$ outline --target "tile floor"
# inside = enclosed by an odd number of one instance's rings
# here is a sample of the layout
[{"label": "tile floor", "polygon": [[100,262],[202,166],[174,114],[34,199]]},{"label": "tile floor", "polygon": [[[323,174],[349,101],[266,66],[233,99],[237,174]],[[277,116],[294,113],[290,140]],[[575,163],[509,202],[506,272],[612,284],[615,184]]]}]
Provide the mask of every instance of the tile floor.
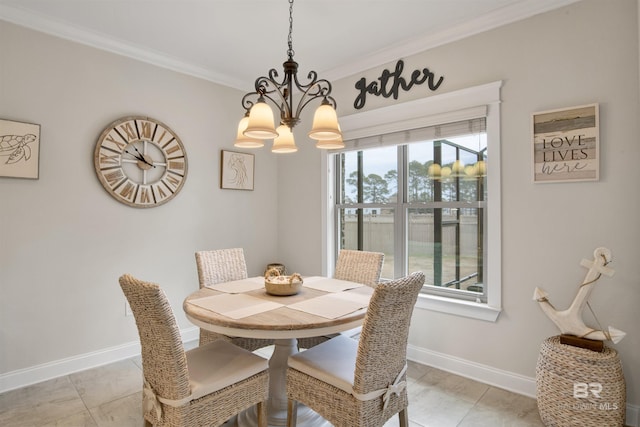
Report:
[{"label": "tile floor", "polygon": [[[0,426],[7,427],[76,427],[85,426],[114,427],[138,427],[143,425],[141,410],[141,360],[137,357],[69,375],[19,389],[0,394]],[[445,427],[449,426],[472,427],[543,426],[538,414],[535,399],[529,398],[409,361],[408,378],[410,427]],[[384,427],[398,427],[398,419],[394,417]],[[268,351],[261,351],[262,355],[268,357]]]}]

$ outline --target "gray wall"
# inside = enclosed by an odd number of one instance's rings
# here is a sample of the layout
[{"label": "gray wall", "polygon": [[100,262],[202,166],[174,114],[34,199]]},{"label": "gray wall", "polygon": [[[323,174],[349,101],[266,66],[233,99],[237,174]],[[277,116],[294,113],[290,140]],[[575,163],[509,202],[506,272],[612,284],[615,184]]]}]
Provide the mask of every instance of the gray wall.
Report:
[{"label": "gray wall", "polygon": [[[496,323],[419,310],[414,313],[410,342],[413,355],[428,361],[457,360],[472,372],[479,367],[485,374],[493,369],[496,379],[511,375],[514,382],[535,377],[535,367],[541,341],[559,332],[532,299],[534,288],[541,287],[548,291],[554,305],[560,308],[568,307],[587,271],[579,264],[582,258],[592,259],[594,249],[602,245],[612,250],[615,277],[600,279],[591,297],[591,304],[602,323],[626,331],[628,335],[614,347],[620,352],[627,384],[628,402],[636,407],[640,404],[640,337],[637,312],[640,301],[640,290],[638,265],[640,229],[637,225],[640,197],[636,187],[640,180],[639,101],[637,1],[633,0],[585,0],[575,4],[443,46],[405,59],[405,76],[415,69],[426,67],[446,78],[437,94],[500,80],[504,82],[501,90],[502,250],[502,295],[503,311]],[[535,112],[595,103],[600,103],[600,181],[550,184],[534,184],[532,178],[531,115]],[[283,249],[298,242],[314,241],[320,233],[320,183],[316,180],[295,180],[302,184],[295,190],[290,183],[296,178],[291,174],[279,174],[279,188],[288,190],[279,215],[291,238],[282,241],[280,254],[284,263],[309,265],[322,256],[320,247],[304,247],[304,255]],[[340,115],[352,114],[432,95],[423,87],[417,86],[397,99],[369,96],[364,110],[354,110],[352,104],[358,93],[353,86],[360,77],[375,80],[384,68],[394,68],[395,62],[334,82]],[[297,173],[320,168],[319,160],[310,154],[285,162]],[[590,313],[584,312],[586,323],[595,324]]]},{"label": "gray wall", "polygon": [[[192,327],[182,312],[182,299],[198,287],[194,255],[195,250],[243,246],[251,274],[262,274],[265,265],[275,259],[276,220],[276,171],[267,167],[272,155],[267,151],[256,152],[255,191],[219,190],[220,149],[232,149],[237,123],[242,114],[240,92],[133,60],[39,33],[0,20],[0,118],[41,124],[40,180],[0,179],[0,325],[0,373],[10,372],[138,341],[133,317],[125,317],[125,300],[117,281],[124,272],[160,284],[167,292],[182,329]],[[188,156],[189,172],[183,189],[170,203],[151,209],[134,209],[112,199],[98,181],[93,166],[93,149],[102,130],[115,119],[130,115],[145,115],[163,121],[181,137]]]}]

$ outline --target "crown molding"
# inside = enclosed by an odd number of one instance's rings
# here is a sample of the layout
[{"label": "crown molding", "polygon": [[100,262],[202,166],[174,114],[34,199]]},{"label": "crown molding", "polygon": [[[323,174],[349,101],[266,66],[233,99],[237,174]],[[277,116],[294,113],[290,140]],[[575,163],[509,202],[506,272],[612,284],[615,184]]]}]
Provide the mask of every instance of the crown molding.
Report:
[{"label": "crown molding", "polygon": [[153,65],[234,88],[245,89],[246,83],[235,78],[218,73],[214,71],[147,48],[129,43],[98,32],[88,31],[66,23],[21,9],[0,4],[0,19],[57,37],[141,61]]}]

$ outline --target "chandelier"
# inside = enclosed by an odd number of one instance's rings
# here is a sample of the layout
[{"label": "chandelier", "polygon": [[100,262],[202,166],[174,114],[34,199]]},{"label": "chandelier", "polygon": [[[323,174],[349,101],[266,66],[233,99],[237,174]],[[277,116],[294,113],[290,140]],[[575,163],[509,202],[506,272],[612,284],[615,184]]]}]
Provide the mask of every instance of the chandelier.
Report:
[{"label": "chandelier", "polygon": [[[242,105],[246,112],[239,124],[237,136],[234,146],[245,148],[255,148],[264,147],[264,140],[273,139],[272,153],[289,153],[297,151],[292,130],[300,121],[300,113],[308,104],[317,99],[321,101],[314,115],[312,129],[307,135],[311,138],[317,140],[316,147],[322,149],[332,149],[344,147],[335,109],[336,103],[331,95],[331,83],[324,79],[318,79],[317,72],[311,71],[307,74],[308,83],[302,84],[297,77],[298,63],[293,60],[294,54],[292,39],[293,21],[293,0],[289,0],[289,25],[287,59],[283,64],[284,75],[280,81],[277,69],[271,69],[267,76],[259,77],[255,82],[255,91],[246,94],[242,99]],[[268,100],[279,110],[280,121],[277,130],[274,125],[274,114]],[[301,93],[296,105],[294,101],[294,89]]]}]

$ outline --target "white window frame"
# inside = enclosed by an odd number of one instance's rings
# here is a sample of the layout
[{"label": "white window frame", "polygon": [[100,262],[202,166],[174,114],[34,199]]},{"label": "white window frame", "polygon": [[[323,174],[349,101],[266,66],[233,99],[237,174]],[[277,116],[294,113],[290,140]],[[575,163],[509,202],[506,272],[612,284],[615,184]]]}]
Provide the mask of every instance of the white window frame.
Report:
[{"label": "white window frame", "polygon": [[[477,115],[478,109],[486,109],[486,122],[488,159],[487,176],[488,195],[487,242],[488,258],[486,278],[487,284],[487,303],[470,301],[426,293],[420,293],[416,308],[452,314],[482,320],[495,322],[502,310],[501,297],[501,213],[500,142],[500,91],[502,80],[491,83],[455,91],[346,116],[339,117],[344,140],[349,141],[371,136],[468,119],[473,115]],[[322,181],[322,212],[322,242],[324,275],[334,271],[335,237],[335,179],[334,162],[329,160],[331,152],[322,156],[321,166],[326,179]]]}]

